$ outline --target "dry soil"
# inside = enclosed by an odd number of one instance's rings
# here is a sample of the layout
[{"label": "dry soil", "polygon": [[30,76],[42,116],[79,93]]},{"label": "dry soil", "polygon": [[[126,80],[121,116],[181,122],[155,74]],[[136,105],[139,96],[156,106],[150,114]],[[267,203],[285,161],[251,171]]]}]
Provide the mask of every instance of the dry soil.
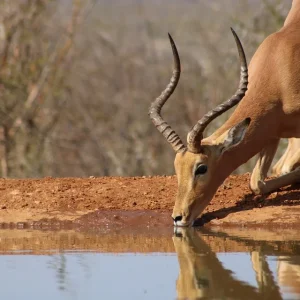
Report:
[{"label": "dry soil", "polygon": [[[15,227],[21,228],[28,227],[49,226],[66,227],[71,225],[93,227],[109,226],[122,227],[129,225],[140,226],[155,226],[172,227],[171,213],[177,188],[177,182],[175,176],[155,176],[147,177],[142,177],[60,178],[26,179],[0,179],[0,228]],[[263,197],[253,195],[249,189],[249,174],[230,176],[219,189],[197,224],[209,226],[262,226],[267,225],[300,228],[300,185],[290,186]]]}]

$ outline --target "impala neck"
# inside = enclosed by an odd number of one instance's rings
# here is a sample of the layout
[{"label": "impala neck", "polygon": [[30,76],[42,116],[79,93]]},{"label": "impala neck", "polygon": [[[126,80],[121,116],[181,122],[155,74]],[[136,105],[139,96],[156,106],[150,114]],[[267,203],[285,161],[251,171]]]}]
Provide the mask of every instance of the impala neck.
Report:
[{"label": "impala neck", "polygon": [[248,117],[251,117],[251,122],[247,130],[245,138],[242,142],[226,152],[220,157],[218,164],[218,180],[220,184],[236,169],[262,150],[267,145],[273,140],[276,139],[278,131],[278,123],[276,123],[276,117],[279,112],[279,107],[274,106],[271,112],[266,109],[262,108],[262,111],[257,108],[257,103],[262,102],[257,96],[253,95],[253,97],[247,94],[231,116],[215,133],[203,140],[203,143],[214,144],[221,142],[221,137],[225,132],[238,123]]},{"label": "impala neck", "polygon": [[286,19],[284,23],[284,26],[286,26],[292,23],[299,22],[300,22],[300,0],[293,0],[292,5],[292,6]]}]

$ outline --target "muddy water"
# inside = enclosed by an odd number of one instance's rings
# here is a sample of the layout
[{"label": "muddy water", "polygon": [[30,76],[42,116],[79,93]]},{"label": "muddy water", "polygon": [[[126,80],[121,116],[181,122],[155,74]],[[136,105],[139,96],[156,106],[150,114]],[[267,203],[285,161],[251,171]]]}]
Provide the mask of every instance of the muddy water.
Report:
[{"label": "muddy water", "polygon": [[271,299],[300,299],[300,234],[295,230],[245,230],[229,229],[225,230],[201,229],[178,230],[174,232],[172,228],[150,228],[130,229],[124,230],[110,230],[76,231],[0,230],[0,267],[1,299],[121,299]]}]

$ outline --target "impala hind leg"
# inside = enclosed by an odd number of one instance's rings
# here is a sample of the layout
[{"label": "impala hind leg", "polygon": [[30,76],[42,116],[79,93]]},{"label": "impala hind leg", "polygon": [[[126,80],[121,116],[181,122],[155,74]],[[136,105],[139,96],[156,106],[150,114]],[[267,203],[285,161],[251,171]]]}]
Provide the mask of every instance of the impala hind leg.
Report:
[{"label": "impala hind leg", "polygon": [[288,173],[271,180],[269,180],[266,182],[261,182],[260,181],[259,186],[261,193],[262,194],[266,194],[274,191],[282,187],[283,187],[296,183],[300,181],[300,168],[298,168]]},{"label": "impala hind leg", "polygon": [[262,192],[261,187],[263,186],[264,180],[267,176],[267,174],[275,154],[278,146],[279,140],[279,139],[273,141],[259,153],[257,162],[254,169],[253,170],[250,181],[250,187],[252,191],[256,194],[261,194]]}]

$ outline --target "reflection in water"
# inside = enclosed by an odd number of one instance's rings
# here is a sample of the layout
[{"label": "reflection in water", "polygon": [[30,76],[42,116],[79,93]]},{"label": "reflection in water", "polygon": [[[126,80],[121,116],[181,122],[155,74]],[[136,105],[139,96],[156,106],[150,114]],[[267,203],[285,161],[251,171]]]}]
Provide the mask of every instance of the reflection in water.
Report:
[{"label": "reflection in water", "polygon": [[58,258],[57,265],[57,272],[58,286],[60,290],[65,290],[66,288],[66,279],[67,275],[66,266],[66,259],[64,254],[62,253],[58,256],[56,257]]},{"label": "reflection in water", "polygon": [[[258,289],[240,280],[229,270],[224,267],[207,242],[202,238],[201,233],[192,228],[190,229],[177,229],[174,235],[173,240],[179,263],[180,269],[176,287],[178,299],[275,299],[283,299],[279,288],[269,267],[265,254],[261,251],[250,251],[253,270],[255,271]],[[291,292],[300,295],[300,283],[299,279],[300,273],[300,257],[296,257],[286,256],[284,257],[278,256],[278,281],[281,286],[289,288],[284,292]]]},{"label": "reflection in water", "polygon": [[279,257],[279,261],[277,266],[278,280],[279,284],[283,287],[283,289],[293,293],[299,296],[298,299],[300,298],[300,258],[299,256],[293,257],[285,256],[281,256],[283,257]]},{"label": "reflection in water", "polygon": [[[222,232],[216,232],[203,228],[180,229],[175,232],[156,228],[155,231],[141,231],[79,232],[70,231],[46,232],[15,230],[17,231],[0,230],[0,265],[1,299],[42,299],[46,300],[83,299],[177,299],[258,299],[300,299],[300,237],[297,231],[280,232],[259,230],[240,230],[232,229]],[[18,282],[18,289],[14,287]]]},{"label": "reflection in water", "polygon": [[253,251],[252,253],[251,251],[251,257],[252,265],[256,275],[256,279],[258,286],[260,294],[264,295],[266,299],[281,299],[279,288],[276,282],[267,262],[266,257],[262,252],[257,251]]}]

